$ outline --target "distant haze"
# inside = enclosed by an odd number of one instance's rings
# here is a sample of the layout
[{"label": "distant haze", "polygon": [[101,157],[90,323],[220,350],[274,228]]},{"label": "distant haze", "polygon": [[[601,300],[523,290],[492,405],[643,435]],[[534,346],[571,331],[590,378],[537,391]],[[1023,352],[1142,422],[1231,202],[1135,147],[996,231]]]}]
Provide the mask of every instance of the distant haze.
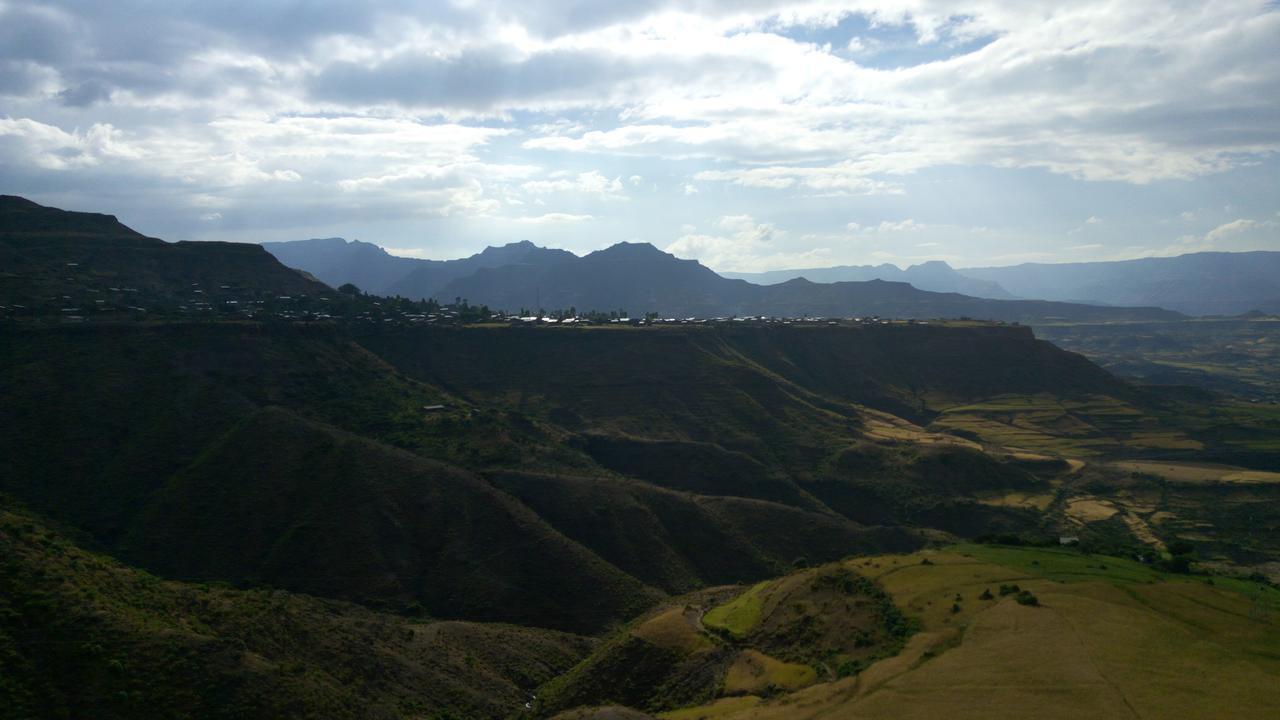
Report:
[{"label": "distant haze", "polygon": [[168,239],[279,241],[340,235],[371,241],[400,256],[453,259],[522,239],[583,254],[625,241],[646,243],[723,273],[892,263],[901,268],[941,259],[955,268],[1125,259],[1202,251],[1280,250],[1280,5],[1270,0],[1081,0],[1073,1],[706,0],[398,2],[318,5],[268,0],[253,3],[31,2],[0,3],[0,191],[62,208],[113,213],[142,233]]}]

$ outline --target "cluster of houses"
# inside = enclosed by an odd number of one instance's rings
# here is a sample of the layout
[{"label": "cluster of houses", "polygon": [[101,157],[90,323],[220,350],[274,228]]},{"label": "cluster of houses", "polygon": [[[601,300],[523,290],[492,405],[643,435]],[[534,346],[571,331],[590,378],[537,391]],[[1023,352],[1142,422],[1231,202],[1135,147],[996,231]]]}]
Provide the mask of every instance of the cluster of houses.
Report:
[{"label": "cluster of houses", "polygon": [[494,321],[517,325],[633,325],[637,326],[652,325],[689,325],[750,323],[755,324],[810,325],[885,325],[895,323],[928,324],[928,321],[899,321],[881,318],[877,316],[841,318],[809,317],[796,318],[772,316],[717,317],[711,318],[687,317],[683,318],[647,316],[643,318],[620,317],[604,318],[576,316],[563,317],[547,316],[507,316],[499,314],[494,316]]}]

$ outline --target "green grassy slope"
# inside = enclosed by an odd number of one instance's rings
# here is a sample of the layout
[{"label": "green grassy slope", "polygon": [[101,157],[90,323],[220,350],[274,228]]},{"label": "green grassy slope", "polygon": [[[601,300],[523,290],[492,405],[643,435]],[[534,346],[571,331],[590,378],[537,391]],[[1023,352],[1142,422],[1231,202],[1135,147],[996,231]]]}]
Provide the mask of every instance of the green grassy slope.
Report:
[{"label": "green grassy slope", "polygon": [[[910,554],[860,558],[755,585],[732,599],[716,598],[700,621],[762,654],[736,661],[725,674],[712,678],[703,704],[656,713],[666,720],[811,720],[836,717],[881,718],[1098,718],[1270,717],[1280,699],[1280,588],[1245,579],[1167,574],[1143,563],[1070,549],[962,545]],[[897,614],[917,632],[877,653],[875,644],[852,642],[869,627],[860,623],[859,603],[833,602],[838,585],[813,582],[814,575],[839,579],[841,573],[874,582],[885,595],[862,609],[890,601]],[[629,629],[631,646],[641,639],[660,648],[684,648],[682,658],[709,654],[667,616],[657,614]],[[604,661],[621,645],[617,638],[599,646],[588,659],[547,686],[551,700],[570,687],[590,686],[591,673],[610,670]],[[804,683],[796,659],[838,657],[851,652],[865,655],[847,665],[847,677],[822,676]],[[666,682],[633,691],[637,708],[662,711],[650,698],[671,688]],[[604,691],[579,697],[583,703],[604,704]]]},{"label": "green grassy slope", "polygon": [[744,588],[723,588],[680,597],[635,621],[602,643],[590,656],[568,673],[547,684],[540,693],[540,710],[552,712],[582,705],[624,705],[655,712],[708,702],[720,697],[774,695],[855,673],[876,658],[895,654],[915,629],[879,585],[842,566],[825,566]]},{"label": "green grassy slope", "polygon": [[512,626],[446,622],[415,622],[345,603],[269,590],[244,591],[167,581],[82,550],[32,516],[0,509],[0,716],[7,718],[434,718],[505,718],[519,711],[533,688],[575,663],[591,648],[591,641],[574,635]]}]

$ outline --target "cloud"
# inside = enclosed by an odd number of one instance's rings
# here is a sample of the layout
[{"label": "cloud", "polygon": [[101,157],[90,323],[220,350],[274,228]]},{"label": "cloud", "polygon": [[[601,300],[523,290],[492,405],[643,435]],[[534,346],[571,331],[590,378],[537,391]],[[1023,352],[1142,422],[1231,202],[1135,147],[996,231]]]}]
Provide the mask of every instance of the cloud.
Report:
[{"label": "cloud", "polygon": [[574,214],[559,212],[553,212],[535,216],[528,216],[513,218],[514,222],[525,224],[539,225],[552,224],[564,224],[585,222],[593,219],[593,216],[588,214]]},{"label": "cloud", "polygon": [[430,257],[430,252],[424,248],[412,248],[382,247],[388,254],[399,257],[415,258],[420,259],[425,259]]},{"label": "cloud", "polygon": [[[1063,3],[925,0],[635,0],[631,2],[472,0],[377,0],[351,5],[266,1],[250,4],[0,0],[0,178],[7,188],[109,210],[108,199],[179,234],[250,239],[252,223],[282,229],[351,218],[396,222],[406,246],[421,236],[410,226],[424,218],[489,217],[515,202],[564,208],[646,237],[688,219],[658,220],[674,201],[703,217],[804,207],[812,235],[835,233],[851,213],[928,217],[935,223],[996,225],[1001,219],[966,215],[970,197],[930,184],[949,172],[973,178],[975,195],[995,173],[1034,179],[1026,194],[1076,191],[1085,183],[1117,183],[1114,204],[1150,198],[1164,220],[1214,194],[1214,178],[1225,173],[1259,173],[1271,184],[1280,154],[1280,9],[1265,0],[1212,3],[1100,0]],[[1079,216],[1045,202],[1036,219],[1017,221],[1026,237],[1057,235]],[[1127,191],[1171,179],[1205,183],[1185,193],[1161,184],[1140,197]],[[1275,211],[1243,197],[1229,217]],[[1113,203],[1089,202],[1092,218],[1120,217]],[[476,226],[438,228],[480,242]],[[613,203],[646,178],[653,190]],[[224,214],[218,224],[198,220],[210,211]],[[863,233],[907,232],[874,226]]]},{"label": "cloud", "polygon": [[528,193],[537,194],[572,193],[620,198],[624,197],[621,179],[617,177],[610,179],[595,170],[580,173],[573,179],[532,180],[521,183],[521,188]]},{"label": "cloud", "polygon": [[1136,255],[1142,257],[1153,257],[1174,256],[1188,253],[1216,251],[1238,251],[1259,249],[1272,250],[1278,239],[1276,229],[1280,227],[1280,222],[1240,218],[1220,225],[1201,235],[1193,234],[1185,234],[1178,237],[1174,242],[1162,247],[1148,248],[1137,248]]},{"label": "cloud", "polygon": [[706,82],[732,82],[742,77],[767,74],[770,69],[750,59],[703,55],[695,61],[658,51],[640,57],[612,52],[609,48],[549,48],[527,53],[501,46],[464,49],[456,55],[443,55],[433,51],[412,50],[373,64],[360,61],[331,63],[306,82],[310,99],[357,106],[392,104],[399,106],[475,110],[544,108],[566,106],[617,106],[627,97],[644,96],[674,82],[689,81],[691,75]]},{"label": "cloud", "polygon": [[877,232],[885,233],[908,232],[913,232],[927,227],[909,218],[899,221],[883,221],[873,229]]},{"label": "cloud", "polygon": [[828,167],[800,167],[786,166],[758,167],[727,171],[704,171],[696,174],[695,179],[705,181],[726,181],[746,187],[772,189],[779,190],[800,187],[830,196],[882,194],[900,192],[899,186],[894,183],[869,178],[858,170],[844,163]]},{"label": "cloud", "polygon": [[64,104],[77,107],[87,106],[108,99],[111,94],[111,87],[101,81],[90,80],[73,87],[69,87],[58,92],[57,97]]},{"label": "cloud", "polygon": [[791,267],[798,264],[819,263],[830,257],[830,251],[824,247],[792,252],[780,244],[787,238],[787,233],[770,223],[757,222],[750,214],[720,216],[715,225],[720,234],[699,234],[686,227],[683,234],[665,248],[667,252],[686,258],[694,258],[715,269],[723,271],[751,271],[774,267]]},{"label": "cloud", "polygon": [[83,131],[75,130],[68,132],[57,127],[29,119],[0,118],[0,163],[30,163],[45,170],[66,171],[97,166],[112,160],[131,160],[141,158],[144,154],[141,149],[125,140],[123,132],[109,124],[96,124]]},{"label": "cloud", "polygon": [[1277,228],[1278,223],[1270,221],[1258,221],[1250,219],[1237,219],[1218,226],[1207,232],[1203,237],[1211,245],[1230,236],[1253,230]]}]

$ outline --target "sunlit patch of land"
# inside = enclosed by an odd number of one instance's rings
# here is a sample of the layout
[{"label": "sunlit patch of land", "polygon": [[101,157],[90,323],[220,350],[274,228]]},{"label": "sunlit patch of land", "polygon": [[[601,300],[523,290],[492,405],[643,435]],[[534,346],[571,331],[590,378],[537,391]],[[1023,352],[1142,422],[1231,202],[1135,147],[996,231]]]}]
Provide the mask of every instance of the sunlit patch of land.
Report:
[{"label": "sunlit patch of land", "polygon": [[942,414],[929,425],[929,429],[977,438],[988,444],[1017,449],[1030,454],[1048,454],[1075,459],[1145,450],[1196,450],[1204,448],[1202,443],[1188,436],[1181,429],[1166,426],[1162,422],[1123,400],[1097,395],[1071,399],[1042,395],[1002,395],[981,402],[943,408]]},{"label": "sunlit patch of land", "polygon": [[1008,507],[1033,509],[1044,512],[1053,502],[1056,496],[1046,493],[1012,492],[997,496],[978,499],[980,503],[997,507]]},{"label": "sunlit patch of land", "polygon": [[818,675],[814,667],[804,664],[784,662],[752,649],[746,649],[739,653],[728,670],[724,683],[724,691],[726,695],[748,694],[758,694],[772,689],[791,691],[800,689],[816,682]]},{"label": "sunlit patch of land", "polygon": [[1110,464],[1115,468],[1125,471],[1158,476],[1170,482],[1193,484],[1224,483],[1231,484],[1261,484],[1280,483],[1280,472],[1272,472],[1209,464],[1134,460],[1136,461],[1118,461]]},{"label": "sunlit patch of land", "polygon": [[[966,545],[944,551],[858,559],[845,565],[880,582],[900,607],[920,621],[921,629],[898,655],[877,662],[857,675],[741,706],[724,701],[663,716],[679,720],[703,718],[798,720],[812,718],[985,718],[998,717],[1077,718],[1175,718],[1216,716],[1226,708],[1234,718],[1271,718],[1280,693],[1280,589],[1241,580],[1164,575],[1137,561],[1060,550]],[[1025,590],[1036,602],[1018,602]]]},{"label": "sunlit patch of land", "polygon": [[1080,497],[1068,501],[1066,511],[1068,517],[1082,524],[1109,519],[1120,511],[1115,504],[1109,501],[1091,497]]},{"label": "sunlit patch of land", "polygon": [[890,414],[867,408],[863,410],[864,416],[863,434],[870,439],[879,441],[908,442],[926,445],[952,445],[971,448],[977,450],[982,448],[980,444],[964,438],[949,434],[929,431],[908,421]]}]

